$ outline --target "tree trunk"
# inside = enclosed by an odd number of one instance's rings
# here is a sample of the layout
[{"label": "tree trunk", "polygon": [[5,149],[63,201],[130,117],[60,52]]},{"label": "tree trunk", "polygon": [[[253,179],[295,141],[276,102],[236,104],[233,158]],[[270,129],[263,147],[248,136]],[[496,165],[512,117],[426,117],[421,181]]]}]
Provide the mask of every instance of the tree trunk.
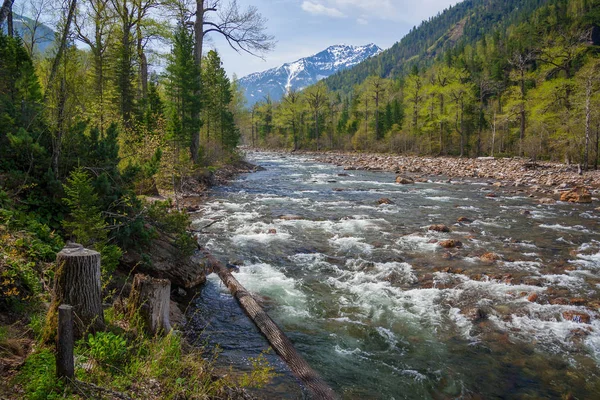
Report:
[{"label": "tree trunk", "polygon": [[521,80],[520,84],[521,92],[520,117],[520,125],[519,148],[519,156],[523,156],[523,143],[525,135],[526,120],[525,105],[525,85],[524,70],[521,70]]},{"label": "tree trunk", "polygon": [[67,40],[69,35],[71,25],[76,7],[77,0],[71,0],[65,24],[61,33],[61,38],[57,52],[57,53],[54,59],[48,79],[48,83],[44,97],[46,97],[54,83],[58,70],[59,65],[66,47]]},{"label": "tree trunk", "polygon": [[89,332],[95,332],[103,330],[105,326],[102,306],[101,289],[100,253],[86,249],[75,243],[70,243],[57,254],[56,268],[54,282],[54,291],[50,308],[47,318],[46,331],[44,336],[47,340],[55,335],[57,324],[57,313],[59,306],[65,304],[73,306],[74,318],[74,336],[79,339]]},{"label": "tree trunk", "polygon": [[171,282],[166,279],[158,279],[142,274],[136,274],[133,280],[133,284],[128,303],[129,314],[130,318],[139,312],[147,332],[153,335],[168,333],[171,329],[170,318],[169,320]]},{"label": "tree trunk", "polygon": [[4,21],[12,11],[12,6],[14,2],[14,0],[4,0],[0,9],[0,24],[1,26],[4,22]]},{"label": "tree trunk", "polygon": [[[194,25],[194,36],[195,40],[194,57],[194,61],[199,73],[200,73],[201,69],[204,29],[203,25],[204,19],[204,0],[196,0],[196,17]],[[192,161],[196,164],[199,164],[200,136],[200,130],[193,133],[191,140],[190,149]],[[198,109],[194,111],[192,118],[195,120],[200,120],[200,110]],[[195,95],[199,97],[202,94],[198,91]]]},{"label": "tree trunk", "polygon": [[584,168],[587,172],[588,169],[589,159],[590,130],[591,130],[591,107],[592,85],[592,78],[591,76],[587,78],[586,87],[586,100],[585,111],[586,115],[585,120],[585,138],[584,161]]},{"label": "tree trunk", "polygon": [[299,379],[312,393],[314,399],[332,399],[336,398],[334,392],[310,366],[297,351],[292,343],[285,334],[260,306],[246,289],[234,278],[226,267],[206,251],[205,254],[214,269],[247,314],[267,339],[273,348],[280,356],[290,369]]},{"label": "tree trunk", "polygon": [[319,137],[318,120],[318,113],[315,109],[315,129],[316,141],[317,151],[321,150],[320,149]]},{"label": "tree trunk", "polygon": [[14,37],[14,29],[13,20],[12,3],[8,11],[7,20],[7,32],[8,36],[13,37]]}]

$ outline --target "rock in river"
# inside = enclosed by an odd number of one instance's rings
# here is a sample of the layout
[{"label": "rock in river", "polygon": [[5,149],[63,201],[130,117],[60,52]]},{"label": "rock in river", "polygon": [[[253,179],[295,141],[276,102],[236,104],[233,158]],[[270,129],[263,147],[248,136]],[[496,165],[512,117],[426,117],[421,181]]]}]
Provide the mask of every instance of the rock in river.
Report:
[{"label": "rock in river", "polygon": [[415,181],[411,178],[402,176],[397,176],[396,179],[396,183],[401,184],[413,184],[414,182]]},{"label": "rock in river", "polygon": [[560,200],[565,202],[580,203],[591,203],[592,201],[591,195],[589,191],[584,187],[577,187],[573,189],[562,193],[560,199]]},{"label": "rock in river", "polygon": [[437,225],[432,225],[427,229],[431,231],[442,232],[450,232],[450,230],[448,226],[441,224],[435,224]]},{"label": "rock in river", "polygon": [[441,241],[438,243],[441,247],[446,248],[450,248],[461,247],[463,246],[462,242],[459,241],[454,239],[448,239],[450,240],[445,240]]}]

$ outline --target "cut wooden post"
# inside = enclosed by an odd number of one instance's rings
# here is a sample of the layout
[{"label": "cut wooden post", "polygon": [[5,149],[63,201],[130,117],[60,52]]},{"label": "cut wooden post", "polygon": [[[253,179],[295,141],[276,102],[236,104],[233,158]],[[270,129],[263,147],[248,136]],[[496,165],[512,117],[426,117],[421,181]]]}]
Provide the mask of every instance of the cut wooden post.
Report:
[{"label": "cut wooden post", "polygon": [[202,251],[210,263],[213,269],[219,276],[223,282],[238,301],[242,308],[267,339],[273,348],[296,376],[310,391],[315,399],[336,399],[335,393],[319,375],[306,361],[298,352],[291,341],[255,300],[252,296],[232,275],[226,266],[206,251]]},{"label": "cut wooden post", "polygon": [[167,333],[171,330],[171,326],[169,318],[171,281],[164,279],[158,279],[142,274],[136,274],[133,279],[133,283],[128,303],[129,315],[131,319],[138,311],[143,319],[146,330],[153,335],[163,333]]},{"label": "cut wooden post", "polygon": [[74,352],[73,317],[73,306],[63,304],[58,307],[58,330],[56,346],[56,371],[58,378],[66,378],[69,380],[73,380],[74,376]]},{"label": "cut wooden post", "polygon": [[60,305],[65,304],[73,306],[74,338],[81,338],[88,332],[102,331],[105,327],[101,297],[100,253],[87,249],[77,243],[70,243],[57,254],[56,267],[54,282],[54,291],[50,308],[47,319],[46,339],[50,339],[56,330],[57,311]]}]

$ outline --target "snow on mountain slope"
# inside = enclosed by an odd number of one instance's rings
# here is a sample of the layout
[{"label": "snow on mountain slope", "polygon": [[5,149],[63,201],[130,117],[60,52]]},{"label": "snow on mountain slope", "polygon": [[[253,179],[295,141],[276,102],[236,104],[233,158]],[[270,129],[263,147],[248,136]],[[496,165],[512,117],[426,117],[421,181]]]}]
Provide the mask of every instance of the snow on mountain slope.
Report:
[{"label": "snow on mountain slope", "polygon": [[251,74],[240,79],[239,83],[245,90],[246,97],[250,106],[259,101],[264,100],[268,95],[274,101],[280,100],[289,89],[300,90],[341,70],[349,68],[382,51],[379,47],[373,44],[362,46],[340,45],[331,46],[317,54],[261,72]]}]

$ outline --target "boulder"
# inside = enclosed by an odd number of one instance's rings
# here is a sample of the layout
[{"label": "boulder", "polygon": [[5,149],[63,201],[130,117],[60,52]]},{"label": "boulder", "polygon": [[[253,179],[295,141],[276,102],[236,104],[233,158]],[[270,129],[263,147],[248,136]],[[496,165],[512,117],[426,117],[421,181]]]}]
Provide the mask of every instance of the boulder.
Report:
[{"label": "boulder", "polygon": [[411,178],[402,176],[397,176],[396,179],[396,183],[401,184],[413,184],[414,182],[415,181]]},{"label": "boulder", "polygon": [[565,202],[580,203],[592,203],[592,198],[590,192],[584,187],[580,186],[575,188],[568,191],[561,193],[560,200]]},{"label": "boulder", "polygon": [[454,239],[449,239],[447,240],[440,241],[438,244],[442,247],[445,248],[450,248],[461,247],[463,246],[462,242],[459,241]]},{"label": "boulder", "polygon": [[273,228],[269,229],[267,233],[270,234],[276,234],[277,232],[277,230]]},{"label": "boulder", "polygon": [[380,205],[385,204],[387,204],[390,205],[395,203],[388,198],[380,198],[377,203]]},{"label": "boulder", "polygon": [[498,254],[491,252],[487,252],[480,256],[480,260],[487,263],[491,263],[501,259],[501,258]]},{"label": "boulder", "polygon": [[528,295],[527,300],[530,302],[535,302],[538,298],[538,294],[535,292],[533,292]]},{"label": "boulder", "polygon": [[554,199],[546,197],[542,198],[541,197],[538,201],[539,204],[554,204],[557,202]]},{"label": "boulder", "polygon": [[585,313],[576,311],[565,311],[561,314],[565,320],[574,322],[581,323],[589,324],[591,319],[589,315]]},{"label": "boulder", "polygon": [[472,222],[472,220],[466,217],[462,216],[457,219],[457,222],[462,223],[467,223],[467,224]]},{"label": "boulder", "polygon": [[431,231],[442,232],[450,232],[450,230],[448,226],[441,224],[434,224],[436,225],[432,225],[427,229]]},{"label": "boulder", "polygon": [[202,256],[195,254],[189,255],[182,252],[175,241],[166,235],[159,232],[158,235],[146,249],[140,250],[135,249],[127,251],[123,256],[122,260],[123,264],[130,268],[137,268],[137,270],[155,278],[170,280],[173,284],[187,289],[195,287],[206,282],[206,271],[210,263]]}]

